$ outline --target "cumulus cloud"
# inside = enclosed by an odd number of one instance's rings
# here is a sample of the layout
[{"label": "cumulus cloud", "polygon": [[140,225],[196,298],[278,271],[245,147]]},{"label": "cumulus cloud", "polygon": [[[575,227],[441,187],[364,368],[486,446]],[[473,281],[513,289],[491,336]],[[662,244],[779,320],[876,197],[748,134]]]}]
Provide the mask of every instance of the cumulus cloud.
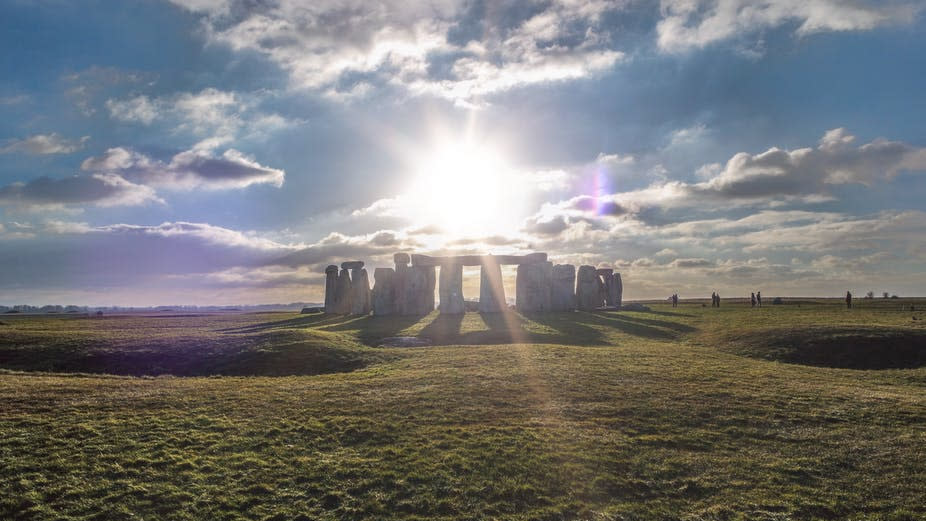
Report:
[{"label": "cumulus cloud", "polygon": [[206,88],[198,92],[187,92],[159,97],[140,95],[125,99],[108,99],[105,103],[111,117],[116,120],[147,125],[157,122],[173,123],[175,131],[183,131],[199,137],[209,136],[213,141],[224,142],[231,141],[241,136],[262,138],[271,132],[292,126],[295,122],[275,113],[268,113],[259,108],[265,96],[260,94],[224,91],[214,88]]},{"label": "cumulus cloud", "polygon": [[880,139],[858,146],[854,145],[856,138],[841,127],[826,132],[816,147],[787,150],[773,147],[759,154],[737,153],[724,164],[709,164],[700,168],[696,176],[706,180],[695,183],[670,181],[637,190],[600,196],[596,200],[610,200],[628,213],[643,214],[649,210],[698,207],[720,209],[735,205],[773,204],[785,201],[819,202],[831,200],[834,187],[850,183],[868,185],[882,181],[889,181],[903,171],[916,172],[926,171],[926,149],[902,142]]},{"label": "cumulus cloud", "polygon": [[577,2],[559,0],[547,3],[471,3],[451,0],[424,4],[394,0],[337,2],[333,1],[309,2],[285,0],[271,4],[186,0],[172,0],[177,4],[204,16],[204,30],[209,41],[224,44],[235,50],[252,50],[265,55],[289,72],[293,84],[339,98],[362,95],[377,87],[388,85],[400,87],[413,94],[433,94],[465,104],[489,94],[524,85],[586,77],[611,67],[624,56],[610,46],[610,37],[601,19],[604,13],[620,8],[623,2],[604,0]]},{"label": "cumulus cloud", "polygon": [[167,162],[156,160],[128,148],[116,147],[108,150],[101,156],[89,158],[82,163],[81,168],[86,171],[107,173],[122,176],[145,185],[176,190],[197,188],[208,189],[222,189],[243,188],[256,184],[267,184],[278,187],[282,186],[285,176],[285,171],[264,166],[234,149],[229,149],[217,157],[209,148],[194,148],[175,155]]},{"label": "cumulus cloud", "polygon": [[152,188],[131,182],[116,174],[108,173],[100,173],[87,176],[75,176],[57,179],[46,177],[40,177],[25,183],[19,182],[0,187],[0,205],[23,208],[59,208],[71,206],[91,205],[100,207],[133,206],[156,202],[163,203]]},{"label": "cumulus cloud", "polygon": [[800,36],[819,32],[868,30],[885,25],[905,23],[915,18],[923,6],[911,1],[877,2],[871,1],[849,2],[837,0],[769,0],[761,2],[746,0],[661,0],[661,20],[657,23],[658,45],[661,50],[667,52],[679,52],[694,48],[701,48],[716,42],[756,33],[761,30],[792,23],[797,25],[796,34]]},{"label": "cumulus cloud", "polygon": [[0,148],[0,154],[9,153],[22,153],[34,155],[69,154],[82,149],[91,136],[84,136],[78,139],[68,139],[60,136],[56,133],[50,134],[40,134],[21,139],[17,139],[7,140]]}]

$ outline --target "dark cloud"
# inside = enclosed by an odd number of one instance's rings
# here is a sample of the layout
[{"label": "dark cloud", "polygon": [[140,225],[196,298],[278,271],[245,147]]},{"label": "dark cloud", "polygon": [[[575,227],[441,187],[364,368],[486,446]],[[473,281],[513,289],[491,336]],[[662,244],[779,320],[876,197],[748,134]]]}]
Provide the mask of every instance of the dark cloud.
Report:
[{"label": "dark cloud", "polygon": [[0,205],[24,207],[44,207],[82,205],[109,206],[131,206],[161,201],[150,187],[133,183],[115,174],[97,174],[88,176],[75,176],[58,179],[47,177],[41,177],[25,183],[14,183],[0,188]]}]

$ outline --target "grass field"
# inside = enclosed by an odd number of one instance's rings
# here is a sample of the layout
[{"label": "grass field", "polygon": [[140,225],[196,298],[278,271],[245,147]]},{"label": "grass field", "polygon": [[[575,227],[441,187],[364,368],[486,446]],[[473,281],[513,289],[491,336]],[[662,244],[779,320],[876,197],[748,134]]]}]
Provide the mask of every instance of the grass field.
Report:
[{"label": "grass field", "polygon": [[[591,520],[926,519],[926,312],[925,300],[859,301],[856,309],[846,310],[840,301],[786,301],[785,305],[750,309],[748,304],[727,302],[718,310],[689,301],[674,309],[657,302],[650,312],[585,312],[524,316],[516,314],[379,318],[286,314],[79,317],[0,316],[0,519],[229,519],[587,519]],[[378,339],[397,335],[419,335],[437,345],[420,348],[375,348]]]}]

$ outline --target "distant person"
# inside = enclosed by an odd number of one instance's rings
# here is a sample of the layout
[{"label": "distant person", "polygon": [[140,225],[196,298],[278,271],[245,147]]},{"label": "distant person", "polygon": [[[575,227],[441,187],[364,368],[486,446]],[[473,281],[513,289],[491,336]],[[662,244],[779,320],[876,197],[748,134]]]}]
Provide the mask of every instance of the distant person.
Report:
[{"label": "distant person", "polygon": [[762,306],[762,300],[761,293],[759,290],[757,293],[756,291],[756,296],[757,306],[760,307]]},{"label": "distant person", "polygon": [[719,308],[720,306],[720,302],[721,298],[719,294],[716,294],[715,298],[716,300],[716,307]]},{"label": "distant person", "polygon": [[751,293],[751,307],[755,308],[757,302],[756,295],[753,291],[753,293]]},{"label": "distant person", "polygon": [[847,309],[851,309],[852,305],[852,296],[851,292],[847,291],[846,295],[845,300],[847,307]]},{"label": "distant person", "polygon": [[711,308],[716,307],[716,293],[714,292],[712,292],[711,299]]},{"label": "distant person", "polygon": [[673,308],[677,307],[678,303],[678,297],[677,293],[676,293],[672,295],[672,306]]}]

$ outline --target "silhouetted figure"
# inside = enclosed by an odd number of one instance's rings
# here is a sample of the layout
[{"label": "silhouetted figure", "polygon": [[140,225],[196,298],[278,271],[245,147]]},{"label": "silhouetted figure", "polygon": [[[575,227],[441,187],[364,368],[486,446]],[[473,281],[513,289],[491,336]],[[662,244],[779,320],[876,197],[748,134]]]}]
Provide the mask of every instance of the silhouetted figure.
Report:
[{"label": "silhouetted figure", "polygon": [[851,292],[847,291],[845,299],[846,304],[848,309],[851,309],[852,305],[852,296]]},{"label": "silhouetted figure", "polygon": [[716,307],[716,293],[714,292],[712,292],[711,299],[711,308]]},{"label": "silhouetted figure", "polygon": [[753,291],[753,293],[751,293],[751,307],[755,308],[756,306],[757,301],[756,299],[756,295]]},{"label": "silhouetted figure", "polygon": [[757,306],[761,308],[762,304],[761,292],[759,291],[760,292],[756,292],[756,296]]},{"label": "silhouetted figure", "polygon": [[677,293],[676,293],[672,295],[672,306],[673,308],[677,307],[678,303],[678,297]]},{"label": "silhouetted figure", "polygon": [[716,302],[716,307],[719,308],[720,306],[720,302],[721,298],[719,294],[716,294],[715,298]]}]

